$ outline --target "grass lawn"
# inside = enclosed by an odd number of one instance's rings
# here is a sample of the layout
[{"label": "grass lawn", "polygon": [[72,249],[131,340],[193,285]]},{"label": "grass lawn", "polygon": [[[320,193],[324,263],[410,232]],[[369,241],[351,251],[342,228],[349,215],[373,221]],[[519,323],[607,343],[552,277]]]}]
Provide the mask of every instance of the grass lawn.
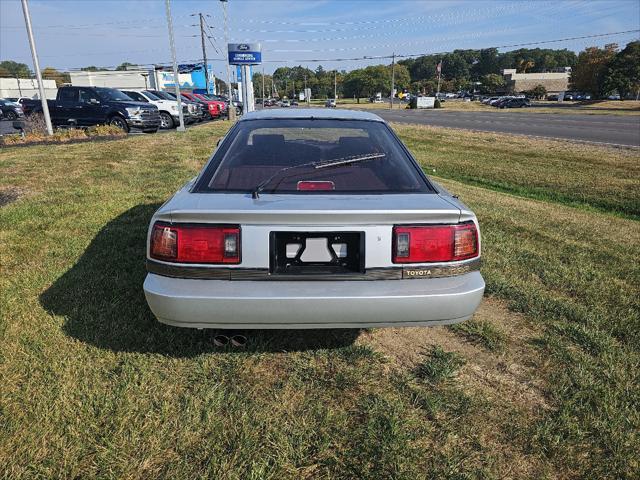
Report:
[{"label": "grass lawn", "polygon": [[200,168],[229,124],[219,122],[177,133],[138,136],[105,143],[3,148],[0,154],[0,246],[0,473],[3,478],[169,478],[173,479],[428,478],[475,479],[504,478],[638,478],[640,442],[640,285],[639,159],[635,151],[405,125],[393,126],[429,172],[476,211],[482,226],[487,297],[473,320],[455,327],[330,331],[252,332],[247,350],[215,349],[210,332],[176,329],[155,322],[142,295],[146,228],[153,211]]}]

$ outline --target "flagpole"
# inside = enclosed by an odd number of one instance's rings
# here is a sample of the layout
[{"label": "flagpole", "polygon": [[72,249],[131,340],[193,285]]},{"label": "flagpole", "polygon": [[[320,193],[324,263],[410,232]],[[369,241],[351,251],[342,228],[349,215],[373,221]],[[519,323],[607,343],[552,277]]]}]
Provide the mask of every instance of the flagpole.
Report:
[{"label": "flagpole", "polygon": [[442,61],[440,61],[437,67],[438,75],[437,94],[436,96],[439,96],[440,91],[441,79]]}]

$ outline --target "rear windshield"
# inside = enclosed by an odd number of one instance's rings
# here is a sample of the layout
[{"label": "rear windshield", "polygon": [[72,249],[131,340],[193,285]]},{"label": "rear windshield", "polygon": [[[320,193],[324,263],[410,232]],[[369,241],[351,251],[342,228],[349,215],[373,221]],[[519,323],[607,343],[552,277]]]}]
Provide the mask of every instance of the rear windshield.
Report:
[{"label": "rear windshield", "polygon": [[434,192],[415,163],[407,154],[400,143],[384,123],[372,121],[301,119],[272,119],[239,122],[230,133],[216,153],[195,187],[195,192],[253,192],[259,185],[263,193],[335,193],[395,193]]}]

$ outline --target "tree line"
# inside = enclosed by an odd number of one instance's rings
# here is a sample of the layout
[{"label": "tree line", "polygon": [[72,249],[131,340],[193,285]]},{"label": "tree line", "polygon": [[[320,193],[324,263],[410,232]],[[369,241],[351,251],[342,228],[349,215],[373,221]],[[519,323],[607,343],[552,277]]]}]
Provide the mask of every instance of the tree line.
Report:
[{"label": "tree line", "polygon": [[[469,49],[398,60],[396,64],[374,65],[349,71],[341,70],[327,70],[320,65],[313,70],[304,66],[279,67],[270,75],[263,75],[258,71],[253,75],[254,91],[257,97],[294,97],[306,87],[311,89],[313,98],[333,98],[334,86],[339,97],[367,98],[378,93],[388,96],[391,90],[391,72],[394,71],[394,86],[397,91],[410,91],[414,93],[432,94],[436,91],[438,82],[436,68],[441,61],[441,91],[450,92],[473,89],[488,94],[504,91],[505,83],[501,73],[502,69],[514,69],[519,73],[549,72],[571,67],[571,88],[591,94],[595,97],[603,97],[615,92],[624,97],[640,95],[640,41],[635,41],[627,44],[621,51],[616,44],[587,48],[578,54],[566,49],[520,49],[501,53],[495,48],[477,50]],[[26,64],[4,60],[0,65],[0,77],[33,78],[33,74]],[[56,80],[58,86],[69,81],[69,74],[48,66],[43,71],[43,77]],[[116,70],[124,70],[135,65],[124,61]],[[88,66],[81,69],[88,71],[107,70],[96,66]]]}]

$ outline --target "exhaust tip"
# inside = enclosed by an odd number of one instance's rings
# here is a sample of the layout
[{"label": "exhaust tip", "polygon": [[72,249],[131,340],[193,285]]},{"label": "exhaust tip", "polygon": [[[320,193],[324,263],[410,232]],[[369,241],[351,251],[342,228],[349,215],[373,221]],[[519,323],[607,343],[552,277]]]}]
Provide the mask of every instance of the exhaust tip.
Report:
[{"label": "exhaust tip", "polygon": [[247,344],[247,339],[248,338],[243,335],[233,335],[230,340],[232,345],[235,347],[244,348]]},{"label": "exhaust tip", "polygon": [[214,345],[218,347],[224,347],[228,345],[229,343],[229,336],[219,334],[214,336],[213,341]]}]

